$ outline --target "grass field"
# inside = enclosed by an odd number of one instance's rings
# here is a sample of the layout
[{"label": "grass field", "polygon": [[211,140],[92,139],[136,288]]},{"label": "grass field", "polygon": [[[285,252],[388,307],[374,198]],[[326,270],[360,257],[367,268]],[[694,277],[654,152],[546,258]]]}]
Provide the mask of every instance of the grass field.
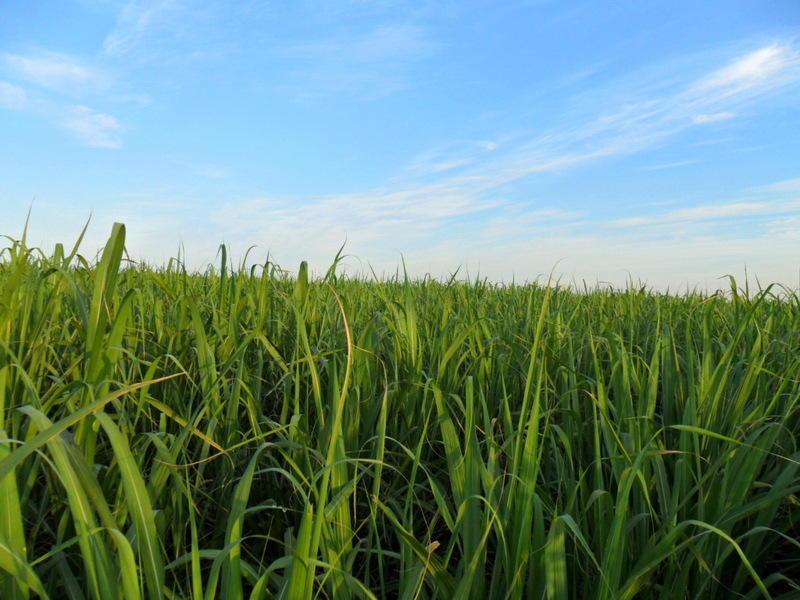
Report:
[{"label": "grass field", "polygon": [[641,289],[572,291],[540,284],[502,285],[397,278],[374,282],[337,275],[335,264],[324,278],[310,280],[304,265],[294,278],[272,265],[231,270],[223,247],[218,268],[190,274],[175,260],[159,269],[126,261],[123,226],[116,225],[100,259],[91,263],[58,245],[50,257],[20,241],[10,241],[0,260],[0,598],[182,599],[335,598],[470,599],[799,598],[800,589],[800,295],[782,287],[740,290],[733,279],[727,294],[670,296]]}]

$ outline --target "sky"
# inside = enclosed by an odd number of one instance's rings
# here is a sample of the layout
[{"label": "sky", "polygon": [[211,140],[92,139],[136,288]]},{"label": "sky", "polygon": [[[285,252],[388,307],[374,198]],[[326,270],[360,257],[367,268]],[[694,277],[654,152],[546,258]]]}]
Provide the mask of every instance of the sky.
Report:
[{"label": "sky", "polygon": [[390,278],[405,269],[413,277],[486,279],[500,283],[545,280],[551,272],[563,284],[711,291],[728,286],[725,276],[800,289],[800,3],[795,0],[620,0],[615,2],[525,0],[263,0],[4,0],[0,5],[0,232],[3,246],[22,236],[28,214],[27,243],[49,251],[60,241],[69,250],[89,222],[80,253],[93,261],[116,222],[126,223],[128,257],[159,267],[178,255],[192,271],[219,264],[219,246],[224,243],[235,266],[272,261],[291,273],[306,259],[314,273],[324,274],[343,245],[341,272]]}]

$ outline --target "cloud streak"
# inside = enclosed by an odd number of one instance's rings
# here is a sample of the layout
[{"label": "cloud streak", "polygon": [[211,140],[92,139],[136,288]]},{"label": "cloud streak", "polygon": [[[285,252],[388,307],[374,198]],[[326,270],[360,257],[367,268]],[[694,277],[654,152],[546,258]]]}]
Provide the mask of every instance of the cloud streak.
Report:
[{"label": "cloud streak", "polygon": [[384,24],[367,31],[307,43],[289,44],[277,47],[271,53],[278,62],[287,64],[289,83],[284,86],[286,90],[300,98],[318,98],[333,94],[358,93],[362,98],[373,99],[395,92],[410,85],[410,72],[415,64],[431,56],[440,46],[427,38],[423,28],[406,24]]},{"label": "cloud streak", "polygon": [[776,43],[754,51],[737,60],[731,64],[720,69],[703,79],[698,86],[699,91],[720,90],[725,94],[741,92],[768,84],[778,76],[792,67],[797,68],[798,52],[790,46]]},{"label": "cloud streak", "polygon": [[721,113],[709,114],[701,114],[693,116],[692,119],[693,123],[697,124],[701,124],[710,123],[727,120],[735,117],[736,115],[731,112],[719,112]]},{"label": "cloud streak", "polygon": [[23,110],[31,106],[31,101],[27,93],[22,87],[12,84],[6,82],[0,81],[0,106],[10,110]]},{"label": "cloud streak", "polygon": [[74,106],[68,112],[63,121],[63,125],[74,133],[89,147],[115,149],[120,148],[122,144],[119,136],[122,130],[120,123],[113,117],[107,114],[96,112],[85,106]]},{"label": "cloud streak", "polygon": [[114,30],[105,39],[103,43],[103,49],[106,54],[116,56],[127,54],[135,50],[158,30],[173,23],[175,15],[180,13],[183,8],[180,3],[174,0],[137,0],[124,4],[119,12]]},{"label": "cloud streak", "polygon": [[717,204],[703,205],[668,211],[654,216],[629,218],[616,220],[609,222],[609,227],[618,228],[673,225],[688,222],[695,224],[746,218],[751,221],[752,217],[763,217],[779,215],[792,215],[800,211],[800,198],[790,198],[773,201],[739,201]]},{"label": "cloud streak", "polygon": [[94,90],[105,85],[105,77],[96,70],[72,57],[57,53],[46,53],[30,56],[25,56],[17,54],[4,54],[2,60],[8,69],[19,78],[45,88],[68,94],[77,94],[87,90]]}]

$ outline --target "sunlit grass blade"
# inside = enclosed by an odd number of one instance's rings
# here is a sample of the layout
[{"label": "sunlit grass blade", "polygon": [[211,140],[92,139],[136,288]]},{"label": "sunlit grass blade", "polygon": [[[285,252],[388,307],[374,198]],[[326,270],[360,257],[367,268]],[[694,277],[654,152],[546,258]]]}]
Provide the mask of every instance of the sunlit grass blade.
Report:
[{"label": "sunlit grass blade", "polygon": [[556,519],[551,525],[546,547],[544,553],[544,568],[546,580],[547,598],[551,600],[566,600],[569,596],[568,589],[568,575],[566,561],[565,538],[564,525],[562,519]]},{"label": "sunlit grass blade", "polygon": [[94,382],[98,380],[101,370],[105,365],[102,351],[106,332],[106,327],[110,320],[111,310],[119,268],[125,245],[125,226],[120,223],[115,223],[110,237],[106,245],[95,275],[95,282],[86,334],[87,343],[85,365],[85,379],[90,382]]},{"label": "sunlit grass blade", "polygon": [[305,509],[296,540],[291,563],[287,570],[279,596],[279,600],[304,600],[311,597],[314,571],[311,553],[312,539],[315,516],[314,505],[310,504]]}]

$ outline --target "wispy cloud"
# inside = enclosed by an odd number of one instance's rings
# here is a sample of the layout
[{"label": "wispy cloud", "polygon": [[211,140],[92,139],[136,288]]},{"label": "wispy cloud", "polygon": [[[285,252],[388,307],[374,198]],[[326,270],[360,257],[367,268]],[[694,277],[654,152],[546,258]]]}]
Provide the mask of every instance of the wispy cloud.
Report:
[{"label": "wispy cloud", "polygon": [[769,201],[737,201],[726,203],[695,206],[670,211],[646,217],[641,216],[615,220],[608,223],[610,227],[619,228],[652,226],[662,226],[688,222],[695,224],[741,218],[748,218],[781,215],[792,215],[800,211],[800,198]]},{"label": "wispy cloud", "polygon": [[800,194],[800,178],[796,178],[778,182],[765,186],[758,187],[753,190],[753,193],[760,194],[785,193],[796,193]]},{"label": "wispy cloud", "polygon": [[701,114],[692,116],[692,121],[696,124],[702,124],[709,123],[726,120],[730,119],[735,117],[735,114],[731,112],[719,112],[721,113],[709,114]]},{"label": "wispy cloud", "polygon": [[769,223],[768,235],[783,240],[791,240],[795,242],[800,241],[800,215],[773,221]]},{"label": "wispy cloud", "polygon": [[31,106],[31,101],[25,90],[19,86],[5,82],[0,81],[0,106],[12,110],[23,110]]},{"label": "wispy cloud", "polygon": [[653,171],[669,169],[692,165],[697,164],[704,162],[703,160],[696,159],[698,160],[688,160],[658,165],[645,167],[644,170],[649,171]]},{"label": "wispy cloud", "polygon": [[209,164],[200,164],[194,166],[194,171],[199,175],[210,178],[217,179],[226,177],[230,174],[231,170],[225,167]]},{"label": "wispy cloud", "polygon": [[96,112],[86,106],[76,106],[71,108],[63,120],[63,125],[77,135],[85,145],[91,147],[115,149],[121,147],[121,141],[119,136],[122,130],[122,126],[114,117],[107,114]]},{"label": "wispy cloud", "polygon": [[464,180],[392,191],[382,190],[325,197],[309,202],[293,199],[258,199],[230,202],[211,215],[211,220],[238,238],[244,239],[256,237],[297,242],[301,240],[318,243],[324,240],[341,243],[349,231],[355,234],[359,245],[380,241],[396,243],[399,248],[409,239],[422,240],[435,231],[445,220],[486,211],[498,207],[500,202],[482,199],[479,195],[480,183],[472,193]]},{"label": "wispy cloud", "polygon": [[46,88],[69,94],[78,94],[88,89],[93,90],[106,84],[106,78],[97,70],[72,57],[57,53],[43,53],[30,56],[25,56],[17,54],[6,54],[2,56],[2,61],[13,74],[24,80]]},{"label": "wispy cloud", "polygon": [[222,179],[230,176],[235,171],[229,166],[214,163],[193,160],[181,155],[173,155],[166,158],[179,170],[203,177],[213,179]]},{"label": "wispy cloud", "polygon": [[370,30],[299,44],[291,44],[276,48],[273,52],[274,58],[286,64],[291,80],[286,88],[300,98],[317,98],[332,94],[357,92],[363,97],[374,98],[403,89],[411,84],[410,73],[416,63],[432,55],[440,47],[437,43],[428,39],[423,28],[407,24],[384,24]]},{"label": "wispy cloud", "polygon": [[797,50],[788,45],[776,43],[752,52],[707,76],[698,84],[697,88],[702,91],[721,90],[725,93],[735,93],[770,84],[778,76],[791,67],[797,68],[798,56]]},{"label": "wispy cloud", "polygon": [[118,15],[116,26],[103,42],[103,50],[110,55],[120,55],[128,53],[134,50],[146,40],[163,28],[164,24],[173,22],[172,17],[184,10],[182,4],[176,0],[135,0],[124,3]]},{"label": "wispy cloud", "polygon": [[793,201],[771,202],[735,202],[724,204],[692,207],[674,211],[665,215],[664,220],[671,222],[686,221],[696,222],[741,217],[748,217],[791,213],[800,209],[800,199]]},{"label": "wispy cloud", "polygon": [[496,150],[502,146],[502,142],[482,140],[475,141],[465,140],[442,145],[428,150],[414,158],[406,169],[407,173],[413,176],[423,176],[431,174],[437,175],[445,172],[472,166],[473,168],[478,164],[490,158],[490,153]]}]

